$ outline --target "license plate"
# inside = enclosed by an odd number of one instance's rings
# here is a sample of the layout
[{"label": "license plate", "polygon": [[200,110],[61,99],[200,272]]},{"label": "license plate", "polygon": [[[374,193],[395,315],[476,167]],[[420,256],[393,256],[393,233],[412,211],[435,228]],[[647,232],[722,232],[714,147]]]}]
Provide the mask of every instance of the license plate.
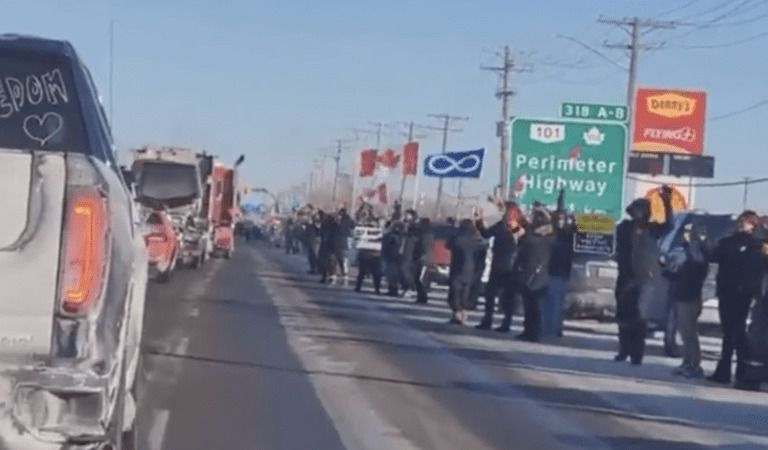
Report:
[{"label": "license plate", "polygon": [[617,278],[618,276],[618,270],[615,268],[598,268],[597,273],[597,277],[600,278]]}]

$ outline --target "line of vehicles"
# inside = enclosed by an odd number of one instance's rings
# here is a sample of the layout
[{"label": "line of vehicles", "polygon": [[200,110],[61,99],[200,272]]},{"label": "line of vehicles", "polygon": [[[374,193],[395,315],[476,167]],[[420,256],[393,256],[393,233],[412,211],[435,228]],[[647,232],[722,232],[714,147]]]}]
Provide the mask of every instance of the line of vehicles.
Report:
[{"label": "line of vehicles", "polygon": [[176,267],[195,269],[203,265],[210,256],[229,258],[234,250],[234,226],[240,215],[236,168],[243,160],[242,156],[234,166],[228,166],[211,155],[180,147],[144,147],[134,150],[132,167],[122,169],[130,178],[145,226],[145,242],[148,250],[150,278],[163,282],[168,281]]},{"label": "line of vehicles", "polygon": [[0,449],[138,450],[135,422],[141,371],[141,342],[148,274],[165,281],[179,265],[194,267],[203,264],[210,255],[230,256],[234,248],[233,230],[238,210],[236,165],[229,166],[209,155],[176,148],[138,148],[130,168],[121,168],[115,154],[111,130],[90,73],[69,42],[6,34],[0,36],[0,183],[2,219],[0,227]]}]

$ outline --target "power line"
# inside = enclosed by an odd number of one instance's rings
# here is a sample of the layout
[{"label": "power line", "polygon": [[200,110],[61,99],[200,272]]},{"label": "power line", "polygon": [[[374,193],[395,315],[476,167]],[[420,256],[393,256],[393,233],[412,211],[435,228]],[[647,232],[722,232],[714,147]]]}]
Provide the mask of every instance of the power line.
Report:
[{"label": "power line", "polygon": [[717,121],[726,119],[746,113],[763,107],[768,106],[768,99],[764,99],[744,108],[738,110],[708,118],[709,121]]},{"label": "power line", "polygon": [[588,44],[583,42],[576,38],[571,36],[563,35],[558,34],[556,37],[558,38],[567,40],[573,42],[592,53],[600,57],[600,58],[624,71],[628,70],[628,68],[617,62],[595,48]]},{"label": "power line", "polygon": [[746,178],[743,180],[738,181],[703,183],[696,183],[692,184],[688,183],[672,183],[662,182],[631,176],[627,176],[627,179],[655,185],[664,185],[664,184],[676,186],[709,188],[741,186],[747,185],[758,184],[768,182],[768,177],[756,178]]},{"label": "power line", "polygon": [[699,2],[701,0],[690,0],[684,4],[675,7],[658,14],[658,15],[654,17],[657,19],[661,18],[685,9],[690,7]]},{"label": "power line", "polygon": [[674,47],[685,49],[711,49],[732,47],[764,38],[768,36],[768,31],[736,40],[728,42],[713,44],[685,45],[686,44],[677,45]]}]

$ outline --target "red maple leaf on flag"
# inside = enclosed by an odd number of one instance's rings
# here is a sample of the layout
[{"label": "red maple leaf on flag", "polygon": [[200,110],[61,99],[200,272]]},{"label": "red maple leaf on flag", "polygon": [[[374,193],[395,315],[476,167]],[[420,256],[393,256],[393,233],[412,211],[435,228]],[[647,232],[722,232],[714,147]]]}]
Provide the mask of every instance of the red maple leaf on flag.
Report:
[{"label": "red maple leaf on flag", "polygon": [[401,156],[396,153],[393,149],[387,149],[378,156],[377,160],[380,165],[387,168],[396,168],[399,164]]}]

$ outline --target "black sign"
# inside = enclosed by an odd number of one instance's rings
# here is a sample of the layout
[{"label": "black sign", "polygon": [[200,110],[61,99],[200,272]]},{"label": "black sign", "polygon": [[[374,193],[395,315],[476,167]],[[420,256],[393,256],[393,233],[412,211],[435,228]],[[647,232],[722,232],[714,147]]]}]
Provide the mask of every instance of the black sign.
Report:
[{"label": "black sign", "polygon": [[614,253],[615,238],[614,234],[590,233],[581,232],[577,231],[574,240],[574,251],[578,253],[586,253],[593,254],[610,255]]},{"label": "black sign", "polygon": [[714,178],[714,157],[707,156],[667,153],[645,152],[632,151],[630,157],[628,169],[629,173],[633,173],[651,175],[666,175],[682,177],[707,178]]},{"label": "black sign", "polygon": [[699,178],[714,178],[714,168],[715,164],[714,157],[708,156],[687,155],[679,154],[671,154],[669,157],[669,175],[676,176],[687,176]]},{"label": "black sign", "polygon": [[653,175],[660,175],[664,174],[664,154],[658,153],[632,151],[629,158],[628,172],[631,173]]}]

